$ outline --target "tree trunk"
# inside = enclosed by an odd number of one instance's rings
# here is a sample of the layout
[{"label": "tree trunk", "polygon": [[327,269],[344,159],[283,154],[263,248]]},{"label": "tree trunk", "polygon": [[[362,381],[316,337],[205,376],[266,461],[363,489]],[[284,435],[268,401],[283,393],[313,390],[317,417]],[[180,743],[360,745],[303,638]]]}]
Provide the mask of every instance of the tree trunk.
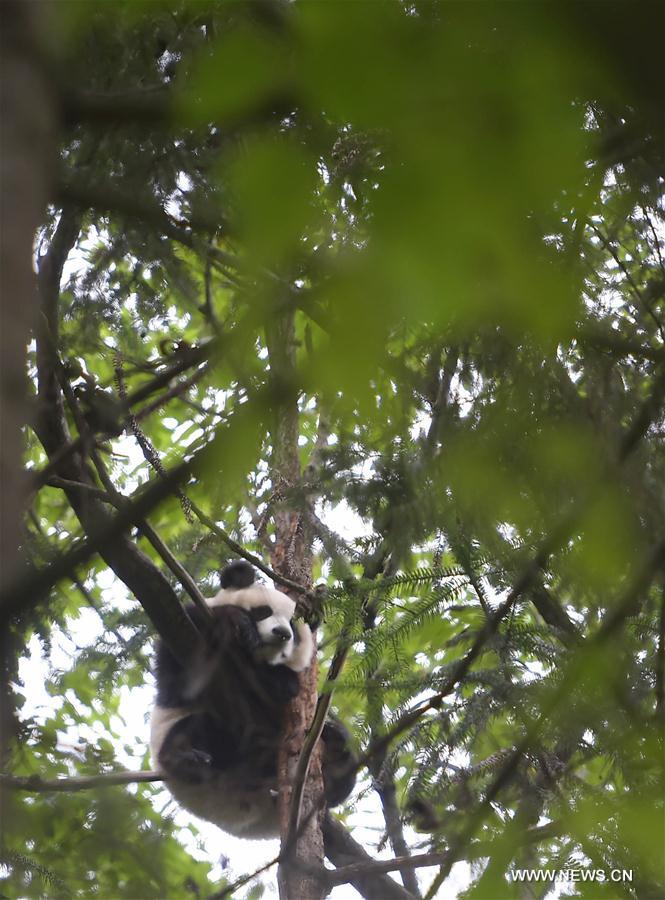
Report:
[{"label": "tree trunk", "polygon": [[1,159],[2,185],[0,327],[1,351],[0,412],[0,482],[2,490],[0,508],[0,541],[1,577],[10,583],[18,564],[20,543],[23,482],[22,476],[23,428],[27,420],[27,346],[37,315],[37,300],[33,261],[33,243],[36,230],[43,218],[54,162],[54,126],[52,112],[54,105],[43,62],[38,33],[39,18],[47,13],[40,3],[4,1],[0,31],[0,56],[2,60],[2,138]]},{"label": "tree trunk", "polygon": [[[298,442],[299,430],[298,396],[294,385],[295,343],[294,315],[288,314],[268,327],[267,339],[274,392],[271,467],[273,490],[276,494],[275,513],[275,543],[271,561],[273,568],[280,573],[307,586],[311,585],[311,539],[303,516],[293,508],[290,493],[301,477]],[[317,665],[315,657],[311,666],[300,676],[301,690],[287,710],[279,762],[279,806],[283,853],[286,858],[279,867],[278,880],[281,900],[317,900],[324,895],[324,885],[311,871],[323,866],[324,851],[321,827],[323,812],[323,784],[319,749],[313,754],[303,793],[301,823],[294,847],[285,847],[295,770],[305,736],[313,718],[317,699]]]},{"label": "tree trunk", "polygon": [[[6,1],[2,4],[0,30],[2,146],[0,152],[2,200],[0,230],[1,243],[0,330],[0,579],[10,584],[20,563],[24,483],[22,476],[23,430],[28,418],[26,353],[28,341],[37,316],[37,296],[32,262],[34,235],[44,215],[54,158],[54,138],[53,105],[48,79],[44,70],[38,32],[41,17],[47,13],[41,3]],[[5,767],[17,727],[9,684],[16,675],[16,646],[12,635],[5,633],[0,639],[0,769]],[[9,794],[0,788],[0,829],[12,820]],[[0,845],[5,837],[0,830]]]}]

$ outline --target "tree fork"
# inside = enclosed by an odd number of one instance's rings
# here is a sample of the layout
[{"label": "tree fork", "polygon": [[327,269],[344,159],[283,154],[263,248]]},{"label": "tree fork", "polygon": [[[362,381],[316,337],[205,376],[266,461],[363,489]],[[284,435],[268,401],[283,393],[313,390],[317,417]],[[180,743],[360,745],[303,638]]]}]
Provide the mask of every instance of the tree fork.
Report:
[{"label": "tree fork", "polygon": [[[294,379],[295,363],[295,333],[294,312],[289,312],[269,324],[266,329],[267,344],[273,381],[273,398],[271,469],[273,484],[280,499],[274,509],[275,541],[270,564],[280,574],[310,588],[312,578],[311,540],[305,517],[279,495],[298,484],[301,476],[298,445],[299,427],[298,397]],[[323,787],[320,752],[317,747],[313,753],[303,791],[301,824],[293,847],[285,846],[288,834],[292,791],[298,760],[307,731],[314,717],[317,699],[317,663],[315,657],[307,670],[300,675],[300,692],[287,709],[278,763],[279,783],[279,810],[283,860],[278,870],[278,883],[281,900],[318,900],[326,893],[325,884],[314,872],[323,868],[324,851],[322,831]],[[301,598],[294,594],[293,598],[297,603]]]}]

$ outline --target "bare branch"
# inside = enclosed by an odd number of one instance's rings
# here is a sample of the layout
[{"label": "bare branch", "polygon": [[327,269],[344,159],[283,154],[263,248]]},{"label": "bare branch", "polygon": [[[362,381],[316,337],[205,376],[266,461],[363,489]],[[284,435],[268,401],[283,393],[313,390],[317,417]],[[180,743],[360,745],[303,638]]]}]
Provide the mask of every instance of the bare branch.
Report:
[{"label": "bare branch", "polygon": [[[335,866],[340,868],[358,864],[369,867],[374,862],[361,845],[356,842],[340,822],[333,818],[329,813],[324,818],[322,828],[324,839],[326,856]],[[348,879],[366,900],[414,900],[413,895],[383,872],[359,871]],[[334,879],[335,873],[327,872],[327,877]]]},{"label": "bare branch", "polygon": [[[150,381],[144,385],[128,395],[127,402],[129,408],[143,401],[184,371],[194,366],[198,366],[212,356],[218,346],[213,340],[205,344],[198,345],[178,354],[178,360],[172,365],[167,367]],[[40,471],[30,472],[31,479],[28,488],[28,492],[36,491],[46,482],[60,465],[70,459],[72,455],[81,450],[84,445],[80,436],[72,440],[67,440],[49,456],[49,461]],[[142,410],[136,414],[139,419],[149,413]],[[156,409],[161,403],[156,401],[151,406]],[[168,395],[164,395],[164,403],[168,399]],[[152,407],[149,412],[153,411]]]},{"label": "bare branch", "polygon": [[[401,871],[442,864],[449,862],[450,851],[434,851],[415,855],[398,857],[388,860],[373,860],[346,865],[328,874],[330,885],[336,885],[352,882],[362,875],[374,876],[394,871]],[[553,839],[560,833],[560,827],[553,823],[548,823],[544,825],[531,828],[525,833],[523,843],[530,845]],[[500,841],[484,841],[472,844],[465,852],[463,858],[467,860],[474,860],[492,856]]]},{"label": "bare branch", "polygon": [[[170,389],[142,408],[135,413],[136,420],[140,421],[149,416],[155,411],[162,408],[172,400],[178,398],[190,388],[199,382],[208,372],[207,366],[200,366],[191,376],[176,383]],[[128,403],[131,409],[131,394],[128,398]]]},{"label": "bare branch", "polygon": [[[40,602],[51,586],[97,552],[136,596],[167,645],[177,658],[186,658],[198,645],[197,634],[166,577],[124,532],[139,521],[172,490],[193,469],[191,461],[175,468],[161,484],[151,485],[139,498],[114,516],[99,499],[80,488],[68,488],[67,496],[88,537],[43,569],[28,568],[3,592],[0,618],[3,624]],[[64,407],[63,390],[68,381],[59,379],[61,368],[57,353],[60,285],[64,264],[79,235],[81,217],[70,209],[64,209],[47,253],[39,259],[38,282],[42,313],[37,331],[38,417],[34,428],[50,460],[59,454],[62,447],[71,443]],[[81,452],[77,449],[59,460],[54,473],[68,481],[94,484],[94,477]]]},{"label": "bare branch", "polygon": [[111,505],[115,505],[114,498],[108,494],[105,490],[88,483],[70,480],[53,475],[44,483],[48,486],[59,488],[63,490],[70,490],[74,489],[86,492],[100,500]]},{"label": "bare branch", "polygon": [[0,783],[14,790],[38,793],[61,792],[72,792],[101,787],[103,788],[134,783],[141,783],[162,781],[164,777],[162,772],[155,770],[144,771],[120,771],[91,776],[81,776],[52,779],[42,779],[39,775],[23,776],[15,776],[0,772]]}]

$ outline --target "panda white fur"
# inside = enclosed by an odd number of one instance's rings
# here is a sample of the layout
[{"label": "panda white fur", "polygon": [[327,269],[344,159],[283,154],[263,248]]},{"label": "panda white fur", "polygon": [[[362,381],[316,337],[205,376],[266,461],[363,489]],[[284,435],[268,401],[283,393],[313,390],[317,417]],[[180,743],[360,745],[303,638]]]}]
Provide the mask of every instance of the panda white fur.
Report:
[{"label": "panda white fur", "polygon": [[[277,760],[284,708],[299,691],[298,673],[308,667],[315,649],[310,627],[293,619],[296,604],[282,592],[255,582],[254,569],[244,561],[235,561],[222,572],[222,590],[208,602],[211,611],[212,625],[193,604],[186,609],[201,634],[200,650],[186,667],[181,665],[160,640],[156,649],[157,700],[151,718],[151,750],[154,764],[165,772],[167,786],[179,804],[198,816],[241,838],[266,838],[279,833],[277,813]],[[323,728],[323,763],[327,802],[330,807],[343,801],[353,788],[355,757],[348,747],[346,730],[334,719]]]}]

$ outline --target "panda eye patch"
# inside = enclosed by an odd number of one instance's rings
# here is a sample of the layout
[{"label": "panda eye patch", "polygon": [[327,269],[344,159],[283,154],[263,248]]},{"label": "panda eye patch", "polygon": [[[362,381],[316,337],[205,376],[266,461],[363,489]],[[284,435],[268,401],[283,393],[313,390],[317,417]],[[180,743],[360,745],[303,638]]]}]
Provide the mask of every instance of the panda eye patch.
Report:
[{"label": "panda eye patch", "polygon": [[270,606],[266,605],[255,607],[250,610],[250,614],[253,620],[257,622],[264,620],[268,618],[272,615],[272,610]]}]

